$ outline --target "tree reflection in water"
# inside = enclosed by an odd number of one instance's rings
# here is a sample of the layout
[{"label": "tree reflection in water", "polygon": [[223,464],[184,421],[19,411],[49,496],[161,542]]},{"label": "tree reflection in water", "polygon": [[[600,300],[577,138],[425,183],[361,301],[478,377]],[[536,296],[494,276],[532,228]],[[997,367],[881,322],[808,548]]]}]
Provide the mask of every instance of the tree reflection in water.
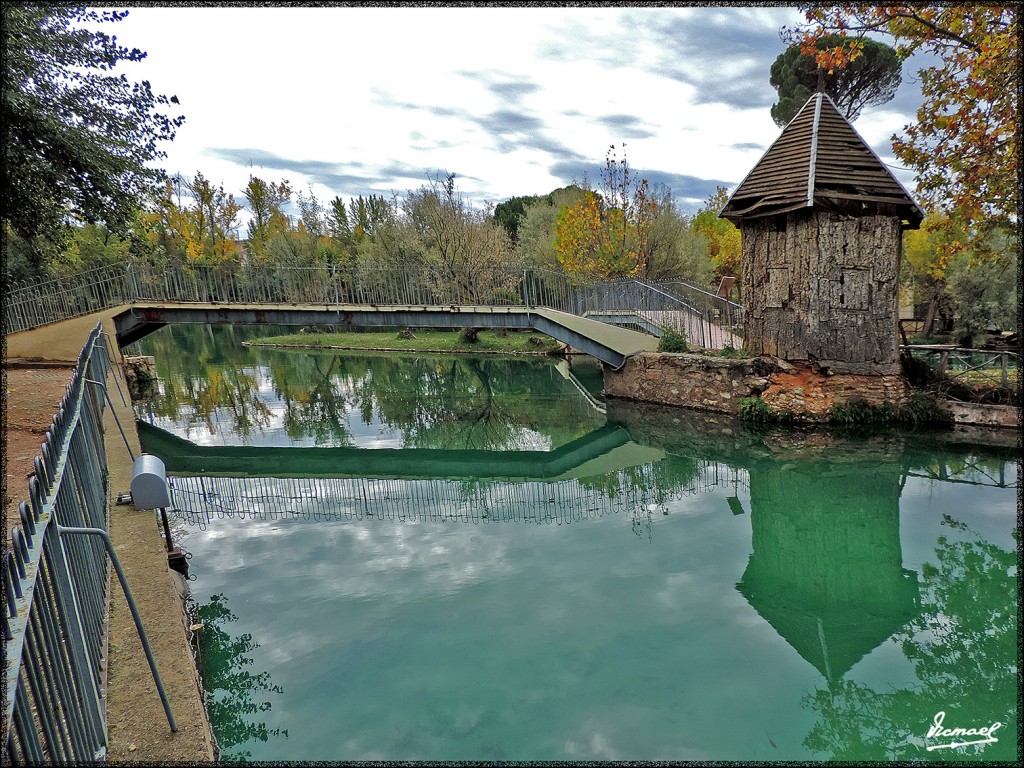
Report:
[{"label": "tree reflection in water", "polygon": [[[893,636],[913,665],[919,683],[912,687],[881,691],[851,680],[839,680],[804,697],[803,705],[817,711],[821,718],[807,735],[803,745],[831,760],[888,760],[957,759],[1014,760],[1017,745],[1019,688],[1017,604],[1018,587],[1017,554],[988,543],[981,536],[947,515],[942,523],[967,538],[940,536],[935,554],[937,562],[922,566],[920,613]],[[946,712],[945,727],[982,728],[1001,721],[996,744],[927,751],[927,746],[953,741],[925,738],[937,712]],[[1014,538],[1019,544],[1019,529],[1014,530]]]},{"label": "tree reflection in water", "polygon": [[274,411],[290,441],[312,441],[315,445],[354,446],[354,421],[363,421],[364,429],[389,429],[404,447],[474,450],[547,450],[578,438],[605,421],[554,368],[548,359],[340,353],[318,350],[283,350],[244,347],[244,341],[274,329],[169,326],[139,342],[140,352],[155,356],[159,386],[154,396],[137,405],[139,416],[186,422],[190,433],[195,429],[230,437],[232,431],[247,445],[254,434],[273,427]]},{"label": "tree reflection in water", "polygon": [[198,614],[203,626],[198,642],[197,664],[206,694],[206,703],[223,761],[244,761],[252,755],[250,751],[234,748],[251,741],[267,742],[270,738],[287,737],[287,729],[270,729],[266,723],[256,719],[260,714],[269,711],[272,705],[266,698],[266,694],[281,694],[284,690],[271,683],[268,671],[255,673],[249,668],[254,662],[249,654],[260,646],[248,632],[233,637],[224,626],[238,619],[228,607],[224,594],[214,594],[209,602],[198,607]]}]

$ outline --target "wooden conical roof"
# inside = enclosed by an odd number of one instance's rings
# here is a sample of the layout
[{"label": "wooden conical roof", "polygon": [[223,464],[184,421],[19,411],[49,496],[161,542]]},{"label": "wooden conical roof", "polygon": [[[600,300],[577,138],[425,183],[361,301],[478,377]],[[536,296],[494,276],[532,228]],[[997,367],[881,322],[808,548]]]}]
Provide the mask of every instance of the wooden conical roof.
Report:
[{"label": "wooden conical roof", "polygon": [[805,104],[729,198],[719,215],[738,224],[742,221],[830,204],[853,214],[872,215],[880,213],[898,216],[912,228],[918,227],[924,215],[906,190],[840,112],[829,96],[816,92]]}]

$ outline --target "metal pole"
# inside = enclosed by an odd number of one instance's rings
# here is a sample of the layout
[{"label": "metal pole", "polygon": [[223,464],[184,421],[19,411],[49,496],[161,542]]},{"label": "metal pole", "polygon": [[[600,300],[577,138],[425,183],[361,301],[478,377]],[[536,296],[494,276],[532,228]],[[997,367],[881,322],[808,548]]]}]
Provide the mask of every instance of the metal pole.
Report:
[{"label": "metal pole", "polygon": [[[109,343],[109,337],[105,332],[101,331],[99,335],[103,336],[104,344],[102,348],[106,357],[109,368],[113,371],[113,359],[108,347]],[[126,408],[128,406],[125,397],[115,373],[114,375],[115,383],[117,387],[123,403]],[[122,355],[122,371],[124,364]]]},{"label": "metal pole", "polygon": [[166,547],[167,551],[171,552],[173,548],[172,545],[171,537],[168,520],[166,512],[166,508],[161,507],[160,510],[161,521],[165,535]]},{"label": "metal pole", "polygon": [[107,532],[99,528],[64,527],[58,524],[56,528],[58,535],[75,534],[100,536],[103,540],[127,601],[149,664],[150,668],[168,720],[171,732],[177,732],[177,728],[163,684],[159,675],[149,642],[144,629],[134,601],[112,543]]},{"label": "metal pole", "polygon": [[128,451],[129,455],[133,462],[135,461],[135,456],[125,434],[110,398],[109,394],[104,383],[94,380],[86,378],[86,382],[102,387],[107,401],[126,447]]}]

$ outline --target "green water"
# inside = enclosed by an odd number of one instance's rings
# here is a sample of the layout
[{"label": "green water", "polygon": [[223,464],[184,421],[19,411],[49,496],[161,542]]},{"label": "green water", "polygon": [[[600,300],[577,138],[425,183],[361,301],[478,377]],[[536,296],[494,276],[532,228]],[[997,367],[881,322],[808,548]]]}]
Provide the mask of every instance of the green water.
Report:
[{"label": "green water", "polygon": [[[1016,450],[958,443],[949,437],[892,433],[871,437],[786,431],[750,432],[731,419],[613,402],[602,415],[547,360],[423,359],[247,350],[237,344],[245,329],[167,328],[142,343],[158,360],[159,392],[136,410],[152,434],[224,449],[199,454],[186,477],[173,477],[182,546],[192,554],[193,591],[204,621],[201,655],[215,730],[225,757],[264,760],[1012,760],[1018,733]],[[947,728],[982,728],[998,721],[997,742],[950,749],[951,738],[926,737],[939,711]],[[532,467],[552,455],[562,462],[553,475],[478,470],[502,451]],[[333,455],[346,467],[356,449],[365,452],[365,476],[323,471]],[[337,454],[299,453],[305,474],[265,449],[315,451],[314,445]],[[442,473],[422,472],[425,448],[452,459]],[[239,463],[233,473],[202,472],[203,457]]]}]

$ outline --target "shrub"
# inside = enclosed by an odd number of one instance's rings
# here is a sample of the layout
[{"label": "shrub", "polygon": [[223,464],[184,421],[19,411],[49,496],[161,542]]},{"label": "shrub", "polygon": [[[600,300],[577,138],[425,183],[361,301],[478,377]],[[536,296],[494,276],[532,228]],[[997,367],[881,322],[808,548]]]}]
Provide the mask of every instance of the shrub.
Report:
[{"label": "shrub", "polygon": [[872,405],[862,398],[852,398],[844,404],[832,406],[829,416],[829,422],[835,425],[846,426],[862,426],[886,424],[896,424],[908,426],[945,426],[952,423],[952,414],[946,409],[941,407],[935,399],[924,393],[913,393],[909,401],[899,406],[890,404]]},{"label": "shrub", "polygon": [[719,356],[728,359],[738,359],[750,357],[749,353],[742,347],[738,349],[730,345],[725,345],[719,352]]},{"label": "shrub", "polygon": [[756,425],[764,425],[788,423],[793,420],[792,414],[785,411],[773,411],[760,397],[745,397],[740,402],[740,417],[745,423]]},{"label": "shrub", "polygon": [[657,351],[661,352],[676,353],[685,353],[689,351],[685,333],[667,329],[659,339]]},{"label": "shrub", "polygon": [[498,288],[491,292],[491,303],[496,306],[518,306],[524,304],[519,292],[511,290]]}]

